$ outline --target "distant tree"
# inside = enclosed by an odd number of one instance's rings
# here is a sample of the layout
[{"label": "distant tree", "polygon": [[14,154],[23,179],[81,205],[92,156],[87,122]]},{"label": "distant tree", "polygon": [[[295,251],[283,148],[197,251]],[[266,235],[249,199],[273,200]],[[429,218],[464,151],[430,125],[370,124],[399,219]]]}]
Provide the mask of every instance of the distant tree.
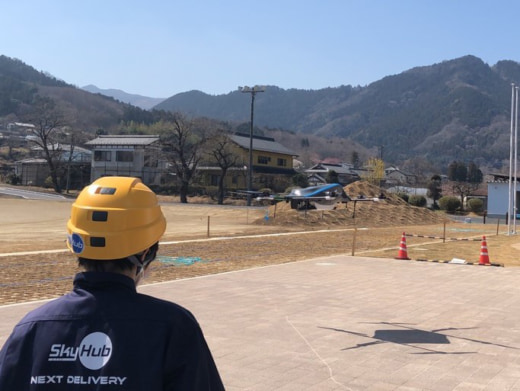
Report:
[{"label": "distant tree", "polygon": [[163,151],[167,161],[171,164],[179,182],[180,202],[187,203],[187,197],[190,185],[194,177],[198,165],[202,157],[202,147],[205,140],[204,134],[204,129],[198,127],[194,121],[179,113],[173,113],[167,122],[163,122],[160,137]]},{"label": "distant tree", "polygon": [[225,189],[224,187],[225,179],[228,169],[236,165],[240,157],[240,156],[236,154],[231,140],[228,133],[222,130],[216,130],[208,139],[206,154],[210,156],[211,160],[219,166],[220,170],[220,174],[218,179],[217,202],[219,205],[223,205]]},{"label": "distant tree", "polygon": [[468,170],[466,165],[462,162],[457,161],[453,161],[448,167],[448,178],[450,181],[465,182],[467,181],[468,174]]},{"label": "distant tree", "polygon": [[6,145],[8,150],[7,152],[7,156],[8,160],[15,160],[15,156],[14,149],[18,144],[16,140],[10,137],[3,140],[5,140],[4,144]]},{"label": "distant tree", "polygon": [[442,181],[440,175],[436,174],[431,177],[431,178],[428,184],[427,195],[429,197],[433,200],[433,206],[434,208],[438,207],[437,201],[442,197],[442,185],[441,187]]},{"label": "distant tree", "polygon": [[333,170],[329,170],[326,175],[326,179],[327,183],[338,183],[339,181],[339,177],[337,172]]},{"label": "distant tree", "polygon": [[471,183],[482,183],[483,179],[483,174],[482,172],[474,162],[470,162],[468,166],[467,181]]},{"label": "distant tree", "polygon": [[384,177],[384,167],[385,167],[384,163],[381,159],[375,158],[371,158],[367,161],[366,166],[368,170],[366,174],[363,175],[362,178],[370,183],[375,186],[380,186],[381,182]]},{"label": "distant tree", "polygon": [[351,163],[354,167],[355,168],[359,168],[360,164],[360,159],[359,154],[357,151],[353,151],[351,155]]},{"label": "distant tree", "polygon": [[62,157],[67,155],[67,159],[60,159],[65,166],[65,173],[66,177],[65,184],[65,189],[68,194],[70,189],[73,178],[73,162],[75,154],[75,150],[78,145],[84,144],[87,140],[87,135],[68,127],[64,127],[62,131],[62,139],[64,144],[63,148],[63,153]]},{"label": "distant tree", "polygon": [[468,182],[453,182],[452,187],[453,194],[454,193],[459,195],[461,208],[463,211],[464,207],[464,199],[471,194],[476,190],[479,188],[479,184],[472,183]]},{"label": "distant tree", "polygon": [[483,179],[483,175],[480,169],[472,162],[470,163],[469,168],[462,162],[454,161],[448,166],[448,178],[452,183],[452,191],[460,196],[460,205],[461,209],[464,209],[464,198],[468,196],[473,192],[478,189]]},{"label": "distant tree", "polygon": [[151,112],[132,105],[124,105],[123,122],[133,122],[140,123],[148,125],[154,123],[154,113]]},{"label": "distant tree", "polygon": [[63,135],[61,131],[65,123],[64,117],[61,111],[56,107],[56,103],[50,98],[37,96],[29,112],[25,114],[24,119],[35,126],[30,132],[34,136],[30,141],[40,148],[49,168],[50,178],[53,188],[57,193],[61,193],[62,189],[60,181],[60,177],[63,164],[62,160],[63,150],[63,145],[59,142]]},{"label": "distant tree", "polygon": [[415,156],[403,162],[401,168],[405,171],[414,175],[418,184],[423,184],[427,185],[432,174],[441,170],[434,166],[430,161],[425,158],[421,156]]}]

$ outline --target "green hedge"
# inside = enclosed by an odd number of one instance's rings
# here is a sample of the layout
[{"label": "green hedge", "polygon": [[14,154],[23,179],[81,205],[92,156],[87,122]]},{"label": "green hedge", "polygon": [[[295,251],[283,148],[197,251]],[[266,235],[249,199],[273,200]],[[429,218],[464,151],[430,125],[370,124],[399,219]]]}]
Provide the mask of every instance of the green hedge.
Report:
[{"label": "green hedge", "polygon": [[425,207],[427,203],[427,201],[425,197],[421,195],[411,195],[408,200],[408,203],[411,205],[419,207]]},{"label": "green hedge", "polygon": [[406,193],[402,192],[398,192],[397,195],[399,197],[408,203],[409,199],[409,195]]},{"label": "green hedge", "polygon": [[469,199],[467,204],[470,210],[475,213],[479,213],[483,211],[483,208],[484,204],[483,200],[476,198],[471,198],[473,199]]},{"label": "green hedge", "polygon": [[461,207],[461,203],[459,198],[458,197],[450,196],[445,196],[440,198],[438,202],[441,209],[446,211],[450,213],[454,212]]}]

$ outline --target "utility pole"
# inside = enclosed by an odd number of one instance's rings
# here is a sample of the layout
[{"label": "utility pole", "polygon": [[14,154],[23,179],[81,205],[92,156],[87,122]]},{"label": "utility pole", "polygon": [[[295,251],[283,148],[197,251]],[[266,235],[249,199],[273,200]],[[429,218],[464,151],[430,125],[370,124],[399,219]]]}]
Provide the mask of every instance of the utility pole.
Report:
[{"label": "utility pole", "polygon": [[516,234],[516,197],[517,175],[517,132],[518,110],[518,89],[513,82],[511,85],[512,90],[511,103],[511,122],[510,135],[509,178],[507,222],[508,222],[508,235]]},{"label": "utility pole", "polygon": [[247,206],[251,205],[252,180],[253,174],[253,131],[254,127],[253,123],[254,117],[254,103],[256,92],[265,92],[265,87],[256,85],[254,87],[250,87],[246,86],[237,88],[243,93],[251,93],[251,116],[250,127],[249,158],[247,184],[247,192],[248,190],[247,199]]}]

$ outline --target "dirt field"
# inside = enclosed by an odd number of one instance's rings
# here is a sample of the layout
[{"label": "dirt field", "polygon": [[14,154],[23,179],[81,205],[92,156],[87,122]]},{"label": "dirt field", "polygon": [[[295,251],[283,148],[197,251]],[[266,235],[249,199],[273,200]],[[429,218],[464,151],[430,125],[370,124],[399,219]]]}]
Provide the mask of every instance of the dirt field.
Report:
[{"label": "dirt field", "polygon": [[[159,259],[153,265],[147,281],[155,282],[300,260],[311,257],[336,254],[358,255],[391,258],[397,257],[402,233],[407,232],[407,254],[412,260],[446,261],[457,258],[478,264],[483,234],[485,235],[491,262],[510,267],[520,266],[520,237],[507,234],[505,225],[491,224],[457,223],[445,218],[444,214],[410,206],[394,196],[388,195],[387,199],[376,202],[358,202],[354,208],[353,203],[339,206],[337,210],[296,212],[283,202],[276,205],[257,208],[195,204],[180,204],[167,197],[161,197],[162,207],[169,224],[162,241]],[[78,271],[74,257],[65,251],[65,227],[69,214],[71,201],[35,201],[0,197],[0,304],[4,304],[55,297],[69,290],[73,276]],[[368,198],[376,196],[374,188],[362,183],[345,189],[352,198],[362,194]],[[479,267],[475,266],[446,265],[446,267]],[[33,255],[32,251],[50,251]],[[459,240],[441,240],[442,237]]]}]

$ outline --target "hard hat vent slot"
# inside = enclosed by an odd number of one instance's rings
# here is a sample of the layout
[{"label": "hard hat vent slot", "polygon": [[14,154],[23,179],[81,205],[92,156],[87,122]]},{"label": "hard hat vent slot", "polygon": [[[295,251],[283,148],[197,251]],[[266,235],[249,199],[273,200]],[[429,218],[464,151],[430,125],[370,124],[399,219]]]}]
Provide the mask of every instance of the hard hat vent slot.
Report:
[{"label": "hard hat vent slot", "polygon": [[104,222],[106,222],[108,219],[108,212],[106,211],[93,211],[92,218],[93,221]]},{"label": "hard hat vent slot", "polygon": [[116,190],[116,188],[110,187],[100,187],[96,189],[95,193],[98,194],[112,195],[115,194]]},{"label": "hard hat vent slot", "polygon": [[93,247],[105,247],[105,238],[103,237],[91,237],[90,240],[90,246]]}]

